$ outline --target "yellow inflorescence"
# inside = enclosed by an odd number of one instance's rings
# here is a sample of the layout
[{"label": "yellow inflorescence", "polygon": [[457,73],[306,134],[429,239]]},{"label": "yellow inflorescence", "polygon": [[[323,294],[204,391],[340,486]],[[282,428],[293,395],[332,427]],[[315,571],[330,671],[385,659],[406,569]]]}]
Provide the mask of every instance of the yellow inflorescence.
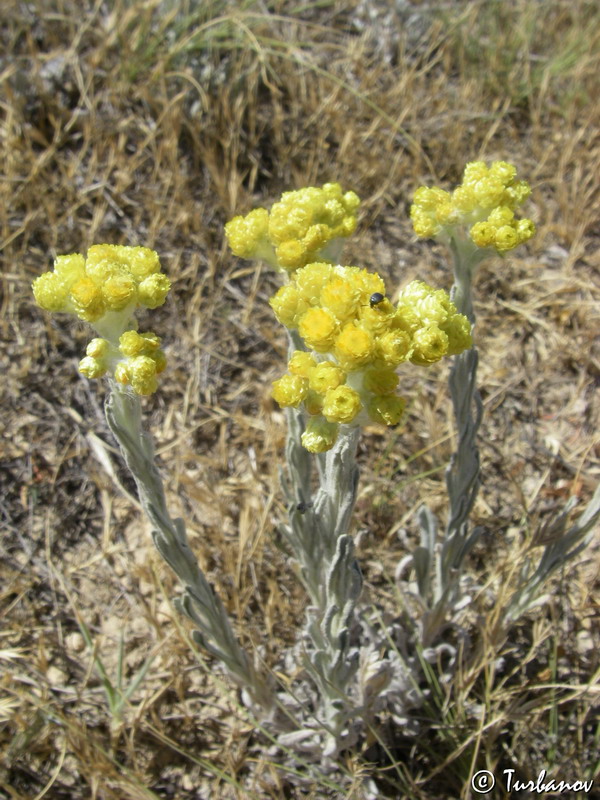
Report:
[{"label": "yellow inflorescence", "polygon": [[419,237],[432,238],[440,234],[452,235],[452,230],[463,225],[468,227],[471,240],[477,247],[494,249],[499,252],[506,252],[531,238],[535,232],[535,224],[529,219],[515,219],[514,212],[529,196],[531,189],[527,182],[517,180],[516,167],[505,162],[496,161],[488,168],[484,162],[471,162],[466,166],[461,184],[451,194],[439,188],[420,187],[416,192],[411,210],[411,217],[415,232]]},{"label": "yellow inflorescence", "polygon": [[79,371],[89,378],[98,378],[110,372],[118,382],[125,385],[129,383],[137,394],[146,395],[153,393],[157,387],[156,376],[166,368],[166,358],[160,347],[160,338],[153,333],[139,333],[133,330],[125,331],[119,338],[118,346],[106,339],[96,338],[89,343],[86,349],[86,357],[79,362]]},{"label": "yellow inflorescence", "polygon": [[283,193],[281,200],[273,205],[270,212],[263,208],[255,209],[245,216],[237,216],[225,225],[225,232],[232,251],[242,258],[264,260],[290,273],[316,260],[327,260],[326,248],[337,239],[349,236],[356,228],[356,211],[361,201],[353,191],[343,193],[339,183],[326,183],[321,188],[311,187]]},{"label": "yellow inflorescence", "polygon": [[277,317],[286,327],[297,330],[309,352],[297,350],[293,353],[288,364],[289,373],[273,383],[273,396],[280,406],[303,407],[311,418],[302,440],[305,447],[312,452],[323,452],[334,445],[340,425],[359,425],[370,420],[387,425],[398,424],[406,402],[396,394],[398,378],[394,370],[405,361],[425,366],[440,360],[443,356],[458,354],[472,345],[470,325],[466,317],[458,313],[445,290],[436,290],[420,281],[413,281],[402,291],[395,307],[385,296],[385,287],[380,276],[357,267],[335,266],[325,262],[316,262],[297,270],[292,281],[277,292],[271,300],[271,305]]},{"label": "yellow inflorescence", "polygon": [[166,365],[166,358],[160,348],[160,340],[155,334],[123,329],[136,324],[133,318],[137,306],[156,308],[164,303],[170,288],[170,281],[161,271],[157,252],[144,247],[131,247],[105,244],[90,247],[86,258],[79,254],[57,256],[53,271],[44,273],[33,282],[34,297],[39,306],[50,311],[72,313],[91,324],[102,336],[91,341],[79,366],[80,372],[90,378],[98,378],[110,372],[121,384],[129,384],[137,394],[150,394],[157,389],[156,375],[163,371]]},{"label": "yellow inflorescence", "polygon": [[170,288],[169,279],[161,272],[157,253],[145,247],[131,247],[112,245],[97,245],[90,248],[86,260],[80,253],[56,257],[53,271],[44,273],[33,282],[33,291],[37,304],[47,310],[73,313],[83,320],[94,324],[111,312],[120,312],[130,307],[133,311],[139,304],[153,309],[163,304]]}]

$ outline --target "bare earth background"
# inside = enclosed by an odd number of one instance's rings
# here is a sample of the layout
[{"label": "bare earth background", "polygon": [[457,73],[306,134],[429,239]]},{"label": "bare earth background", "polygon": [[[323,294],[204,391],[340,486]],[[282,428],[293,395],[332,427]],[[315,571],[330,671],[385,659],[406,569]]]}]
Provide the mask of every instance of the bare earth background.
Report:
[{"label": "bare earth background", "polygon": [[[157,250],[174,287],[165,306],[140,319],[162,337],[170,361],[159,391],[143,403],[157,446],[173,515],[186,515],[193,549],[239,627],[244,644],[277,670],[302,621],[305,600],[278,543],[276,523],[285,516],[277,483],[285,433],[283,415],[270,398],[270,382],[283,372],[287,344],[266,303],[278,284],[275,276],[228,254],[222,227],[229,217],[275,201],[283,190],[335,180],[363,198],[357,234],[347,244],[344,262],[380,271],[391,294],[416,277],[448,289],[452,276],[443,249],[414,237],[407,214],[413,192],[422,182],[453,188],[467,160],[511,160],[534,190],[524,212],[535,219],[539,233],[526,247],[482,265],[476,287],[481,389],[486,409],[481,440],[484,483],[473,518],[486,529],[469,567],[483,584],[502,593],[538,527],[575,494],[582,509],[600,478],[599,323],[600,10],[592,0],[489,2],[200,2],[35,0],[3,3],[0,13],[0,177],[2,462],[0,468],[0,795],[12,798],[200,798],[361,797],[361,776],[375,777],[385,797],[469,798],[468,778],[477,769],[515,766],[524,781],[544,768],[567,780],[594,778],[599,766],[600,571],[598,534],[584,555],[553,582],[547,603],[524,620],[503,653],[491,653],[464,698],[460,678],[444,691],[457,723],[437,743],[403,740],[386,756],[365,750],[347,757],[356,787],[343,795],[324,782],[302,789],[278,767],[212,663],[203,669],[189,648],[188,627],[171,608],[177,582],[152,549],[148,530],[103,418],[104,384],[86,381],[75,370],[90,334],[74,319],[44,313],[34,305],[29,285],[60,253],[83,252],[93,243],[143,244]],[[443,473],[452,445],[446,366],[400,374],[410,404],[404,424],[394,431],[366,429],[359,452],[362,473],[355,527],[368,600],[392,614],[398,601],[391,585],[395,566],[416,534],[415,511],[423,499],[444,516]],[[125,686],[150,656],[149,668],[123,707],[110,710],[105,690],[121,669]],[[486,706],[486,730],[460,712],[466,700]],[[483,642],[493,610],[483,605],[478,621]]]}]

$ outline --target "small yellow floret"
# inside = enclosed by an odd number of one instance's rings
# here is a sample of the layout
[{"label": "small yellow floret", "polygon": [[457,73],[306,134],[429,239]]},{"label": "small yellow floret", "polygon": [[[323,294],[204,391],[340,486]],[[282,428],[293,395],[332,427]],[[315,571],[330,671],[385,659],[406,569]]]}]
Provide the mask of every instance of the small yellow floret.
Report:
[{"label": "small yellow floret", "polygon": [[488,173],[488,169],[486,163],[482,161],[474,161],[466,164],[463,174],[463,184],[473,184],[485,177]]},{"label": "small yellow floret", "polygon": [[496,227],[487,221],[475,223],[470,230],[470,235],[473,242],[480,248],[492,247],[494,245],[496,233]]},{"label": "small yellow floret", "polygon": [[373,354],[373,339],[370,333],[349,322],[343,329],[335,341],[335,352],[341,364],[350,369],[355,369],[369,361]]},{"label": "small yellow floret", "polygon": [[333,315],[325,309],[317,308],[311,308],[301,318],[298,327],[299,332],[307,345],[316,351],[323,353],[331,350],[338,327],[337,321]]},{"label": "small yellow floret", "polygon": [[333,268],[328,262],[314,262],[305,266],[297,271],[294,277],[295,283],[302,299],[312,305],[318,303],[323,289],[333,274]]},{"label": "small yellow floret", "polygon": [[473,343],[471,325],[468,319],[465,315],[456,313],[442,329],[448,338],[448,349],[446,355],[456,355],[472,347]]},{"label": "small yellow floret", "polygon": [[410,356],[411,348],[411,339],[408,333],[402,330],[394,330],[384,334],[377,339],[377,354],[388,366],[397,367]]},{"label": "small yellow floret", "polygon": [[86,262],[82,254],[71,254],[67,255],[61,255],[56,258],[54,262],[54,272],[60,280],[63,285],[68,289],[77,281],[85,276]]},{"label": "small yellow floret", "polygon": [[80,319],[90,322],[94,322],[104,315],[106,307],[100,288],[89,278],[85,277],[78,281],[71,287],[70,296],[77,314]]},{"label": "small yellow floret", "polygon": [[144,395],[152,394],[157,388],[158,384],[156,378],[157,366],[155,361],[151,357],[142,355],[134,358],[128,363],[128,375],[132,387],[137,394]]},{"label": "small yellow floret", "polygon": [[293,375],[297,375],[308,379],[311,369],[318,365],[315,359],[309,352],[302,350],[296,350],[293,353],[288,362],[288,370]]},{"label": "small yellow floret", "polygon": [[253,210],[246,216],[236,216],[225,225],[225,232],[230,247],[234,254],[242,258],[249,259],[259,257],[257,254],[261,248],[265,247],[267,238],[269,214],[265,208],[258,208]]},{"label": "small yellow floret", "polygon": [[532,220],[525,218],[518,220],[516,228],[519,236],[520,242],[524,242],[531,238],[535,234],[536,230],[535,225]]},{"label": "small yellow floret", "polygon": [[515,248],[519,243],[519,239],[517,231],[512,225],[504,225],[497,229],[494,241],[496,249],[500,252],[504,252]]},{"label": "small yellow floret", "polygon": [[295,375],[290,375],[286,374],[279,379],[273,382],[272,395],[273,399],[282,407],[298,407],[307,395],[308,389],[308,379]]},{"label": "small yellow floret", "polygon": [[98,360],[106,358],[110,350],[110,344],[106,339],[100,338],[93,338],[88,344],[86,348],[86,355]]},{"label": "small yellow floret", "polygon": [[165,301],[171,285],[167,276],[162,273],[156,273],[147,277],[141,281],[138,287],[138,300],[140,304],[152,309],[162,306]]},{"label": "small yellow floret", "polygon": [[296,240],[289,240],[282,243],[276,247],[275,254],[279,265],[288,271],[292,271],[306,264],[306,257],[308,248],[300,241]]},{"label": "small yellow floret", "polygon": [[397,425],[402,417],[406,404],[404,398],[394,395],[383,395],[381,396],[375,396],[370,402],[368,408],[368,412],[371,418],[376,422],[389,426]]},{"label": "small yellow floret", "polygon": [[102,285],[102,294],[107,307],[111,310],[116,311],[122,310],[137,299],[136,284],[132,275],[126,274],[111,275]]},{"label": "small yellow floret", "polygon": [[511,208],[515,208],[523,204],[529,197],[531,193],[531,186],[525,181],[520,181],[511,186],[507,189],[505,194],[506,198],[506,202],[510,204]]},{"label": "small yellow floret", "polygon": [[124,247],[121,252],[126,251],[127,265],[132,275],[137,279],[142,280],[149,276],[160,272],[160,262],[157,252],[146,247],[138,246],[133,247]]},{"label": "small yellow floret", "polygon": [[390,301],[386,297],[384,300],[371,307],[370,304],[361,306],[359,313],[360,326],[372,334],[377,336],[388,331],[393,323],[393,320],[396,310]]},{"label": "small yellow floret", "polygon": [[144,340],[138,332],[133,330],[129,330],[124,332],[119,338],[119,349],[123,355],[129,358],[141,355],[144,351]]},{"label": "small yellow floret", "polygon": [[324,395],[328,390],[337,388],[346,382],[346,373],[341,367],[337,366],[331,362],[326,361],[320,363],[309,372],[309,387],[320,394]]},{"label": "small yellow floret", "polygon": [[361,293],[351,282],[341,277],[333,277],[323,288],[320,295],[320,303],[334,314],[339,321],[343,322],[356,312],[359,303],[361,299]]},{"label": "small yellow floret", "polygon": [[275,314],[278,321],[286,327],[292,329],[297,327],[299,318],[308,308],[307,303],[301,298],[300,293],[294,284],[287,284],[279,289],[274,296],[270,298],[269,303]]},{"label": "small yellow floret", "polygon": [[310,419],[304,432],[301,438],[302,443],[306,450],[313,453],[322,453],[331,449],[336,441],[339,429],[338,424],[328,422],[321,417],[315,417]]},{"label": "small yellow floret", "polygon": [[140,335],[144,341],[144,346],[146,354],[151,354],[155,351],[160,347],[161,340],[155,333],[151,332],[145,332]]},{"label": "small yellow floret", "polygon": [[32,286],[34,297],[38,305],[47,311],[56,312],[64,311],[68,310],[67,304],[68,298],[68,290],[62,282],[58,279],[57,275],[51,272],[46,272],[34,280]]},{"label": "small yellow floret", "polygon": [[340,386],[326,392],[322,413],[328,422],[342,423],[345,424],[351,423],[360,411],[362,406],[359,394],[354,390],[347,386]]},{"label": "small yellow floret", "polygon": [[412,363],[423,366],[427,366],[438,361],[448,353],[449,343],[448,336],[436,325],[431,325],[422,328],[415,332],[412,340],[413,346],[412,354],[410,360]]},{"label": "small yellow floret", "polygon": [[436,187],[430,188],[421,186],[415,193],[413,203],[410,210],[410,214],[415,232],[420,238],[432,238],[440,231],[442,226],[451,214],[452,208],[450,194]]},{"label": "small yellow floret", "polygon": [[[500,161],[496,161],[492,163],[489,171],[492,176],[499,179],[505,186],[510,186],[515,180],[517,173],[516,167],[508,162]],[[467,171],[465,168],[465,179],[467,176]]]},{"label": "small yellow floret", "polygon": [[102,361],[88,355],[82,359],[80,361],[78,366],[79,372],[89,379],[96,379],[105,375],[107,371],[107,367]]},{"label": "small yellow floret", "polygon": [[512,209],[505,205],[500,205],[492,210],[487,217],[487,221],[497,227],[497,228],[506,225],[511,225],[514,220],[514,213]]},{"label": "small yellow floret", "polygon": [[415,280],[408,284],[399,295],[396,314],[394,321],[395,327],[413,334],[420,326],[433,324],[443,325],[452,313],[456,313],[456,309],[450,301],[447,293],[443,290],[437,290],[422,281]]}]

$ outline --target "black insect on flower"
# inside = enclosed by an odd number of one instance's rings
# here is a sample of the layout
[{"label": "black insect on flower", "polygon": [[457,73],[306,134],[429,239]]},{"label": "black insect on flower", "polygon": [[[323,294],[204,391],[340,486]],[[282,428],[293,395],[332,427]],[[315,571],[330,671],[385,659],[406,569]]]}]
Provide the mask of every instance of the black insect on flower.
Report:
[{"label": "black insect on flower", "polygon": [[370,297],[369,303],[372,308],[381,303],[385,299],[383,294],[379,292],[374,292]]}]

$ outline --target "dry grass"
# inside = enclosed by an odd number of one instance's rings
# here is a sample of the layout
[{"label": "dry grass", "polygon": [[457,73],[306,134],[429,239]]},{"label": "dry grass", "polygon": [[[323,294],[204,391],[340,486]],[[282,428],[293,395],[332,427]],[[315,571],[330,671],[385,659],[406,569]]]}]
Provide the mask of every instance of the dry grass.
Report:
[{"label": "dry grass", "polygon": [[[600,105],[597,96],[600,14],[592,1],[409,3],[401,14],[392,3],[194,2],[11,2],[0,11],[2,168],[0,226],[2,257],[2,421],[0,607],[0,784],[9,798],[199,798],[360,797],[360,774],[376,776],[391,797],[469,797],[468,778],[478,769],[517,768],[523,780],[545,768],[565,779],[592,778],[598,768],[599,571],[597,538],[583,560],[555,581],[549,603],[518,626],[510,643],[494,641],[492,612],[480,598],[480,647],[453,684],[437,693],[444,725],[435,743],[402,739],[386,755],[375,746],[347,760],[356,788],[344,794],[326,776],[303,794],[273,762],[231,690],[209,669],[197,668],[185,625],[170,608],[176,581],[153,552],[129,476],[122,470],[102,414],[103,387],[78,377],[76,366],[87,333],[71,321],[43,314],[33,304],[29,284],[58,255],[101,242],[151,245],[175,283],[170,302],[151,316],[169,354],[169,371],[160,391],[145,403],[175,514],[185,514],[196,554],[239,625],[241,636],[272,668],[296,636],[305,602],[273,534],[282,510],[277,471],[284,437],[283,416],[269,398],[269,381],[282,371],[285,342],[265,303],[276,279],[232,258],[224,245],[223,224],[230,216],[273,201],[282,190],[335,179],[364,198],[360,232],[348,246],[347,261],[379,270],[396,289],[416,276],[448,288],[451,280],[443,251],[413,238],[406,212],[413,190],[423,181],[453,184],[467,160],[508,158],[534,186],[531,210],[540,231],[529,247],[482,267],[477,286],[482,391],[486,409],[482,447],[484,486],[474,517],[487,528],[470,566],[489,587],[506,592],[534,530],[572,494],[588,500],[600,474],[598,375]],[[405,376],[411,411],[400,433],[366,432],[360,450],[362,477],[356,521],[368,597],[389,611],[396,601],[388,580],[405,549],[397,533],[415,534],[414,512],[422,499],[444,513],[443,469],[452,447],[444,369]],[[139,686],[124,705],[108,698],[119,680],[119,637],[123,636],[123,687],[150,658]]]}]

